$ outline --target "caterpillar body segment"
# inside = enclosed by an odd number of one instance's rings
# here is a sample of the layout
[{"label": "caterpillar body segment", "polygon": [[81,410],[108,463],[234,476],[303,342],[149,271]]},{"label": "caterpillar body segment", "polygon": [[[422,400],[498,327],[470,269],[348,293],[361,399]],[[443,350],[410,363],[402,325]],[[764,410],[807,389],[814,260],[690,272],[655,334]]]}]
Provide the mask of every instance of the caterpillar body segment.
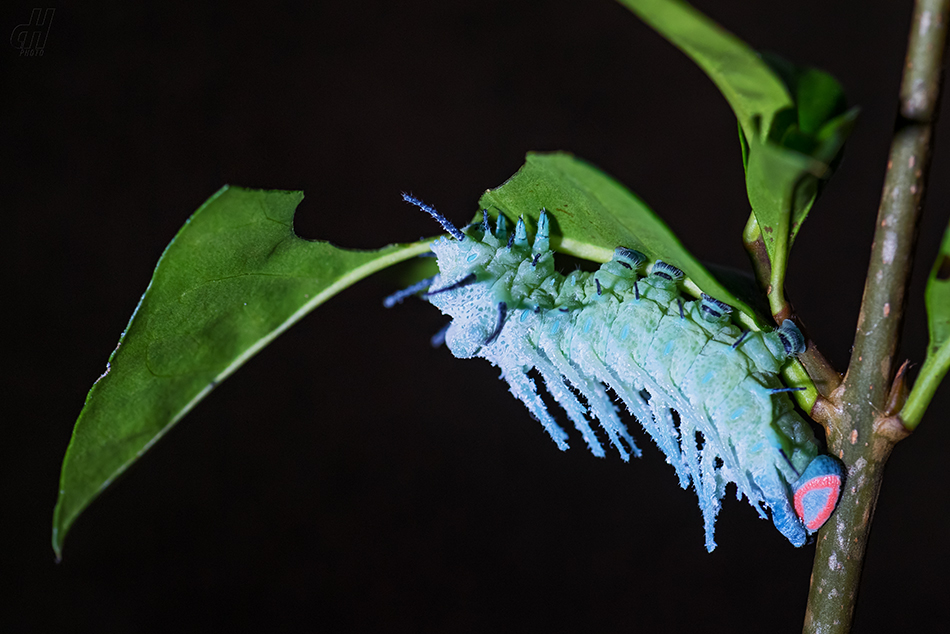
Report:
[{"label": "caterpillar body segment", "polygon": [[596,422],[623,460],[640,453],[619,414],[609,389],[663,451],[684,488],[693,484],[704,517],[707,549],[714,549],[714,522],[729,481],[764,518],[768,509],[776,527],[793,544],[800,547],[834,510],[844,473],[836,459],[820,455],[811,427],[797,414],[778,373],[789,357],[803,350],[803,337],[789,320],[774,332],[744,332],[731,321],[729,306],[704,294],[698,301],[680,295],[681,270],[660,260],[647,267],[645,255],[621,246],[596,272],[575,271],[566,276],[556,271],[549,245],[549,219],[542,209],[536,237],[532,240],[522,219],[511,233],[502,214],[493,229],[486,215],[481,224],[467,227],[463,238],[440,238],[431,245],[440,269],[424,298],[453,319],[444,337],[448,347],[458,358],[481,357],[499,367],[513,394],[524,403],[562,450],[568,447],[568,437],[539,398],[534,372],[597,457],[607,453],[592,424]]}]

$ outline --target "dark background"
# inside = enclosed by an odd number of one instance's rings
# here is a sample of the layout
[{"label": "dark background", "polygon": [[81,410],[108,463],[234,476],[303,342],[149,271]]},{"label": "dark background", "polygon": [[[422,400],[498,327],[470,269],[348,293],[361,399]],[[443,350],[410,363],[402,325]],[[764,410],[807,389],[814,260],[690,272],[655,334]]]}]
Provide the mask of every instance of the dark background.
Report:
[{"label": "dark background", "polygon": [[[410,189],[458,223],[471,218],[480,193],[516,172],[527,150],[571,149],[643,195],[700,258],[745,267],[739,234],[748,212],[734,118],[712,84],[686,58],[612,1],[319,2],[311,3],[206,3],[58,5],[43,57],[24,59],[5,43],[2,53],[3,312],[16,326],[6,330],[0,532],[0,629],[7,631],[262,631],[561,631],[798,632],[804,609],[814,547],[794,549],[744,503],[727,498],[717,526],[718,550],[705,553],[699,507],[645,438],[643,460],[595,459],[574,432],[571,451],[560,453],[485,361],[462,362],[427,344],[444,319],[421,301],[385,311],[380,300],[401,283],[383,274],[347,290],[290,330],[224,383],[78,520],[67,542],[64,563],[55,564],[48,539],[61,459],[87,390],[100,374],[165,245],[188,216],[223,184],[305,190],[297,232],[348,246],[374,247],[438,233],[430,219],[399,201],[399,192]],[[787,286],[820,346],[840,368],[847,364],[886,159],[911,9],[911,2],[705,2],[697,4],[752,45],[830,70],[864,110],[840,170],[796,243]],[[890,462],[875,518],[855,632],[938,631],[948,623],[948,395],[944,388],[918,432],[897,447]],[[950,208],[950,127],[938,136],[902,354],[920,363],[927,342],[921,290]],[[4,34],[28,19],[32,5],[16,2],[0,9]]]}]

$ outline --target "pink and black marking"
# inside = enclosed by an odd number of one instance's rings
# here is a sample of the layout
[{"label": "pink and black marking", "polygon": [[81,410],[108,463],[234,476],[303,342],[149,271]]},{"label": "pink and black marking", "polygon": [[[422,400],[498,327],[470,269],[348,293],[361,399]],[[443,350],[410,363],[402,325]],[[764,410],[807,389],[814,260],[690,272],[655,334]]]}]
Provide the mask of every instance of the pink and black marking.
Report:
[{"label": "pink and black marking", "polygon": [[826,522],[837,506],[844,479],[844,470],[840,462],[830,456],[820,455],[810,463],[801,477],[793,486],[793,497],[795,512],[809,534],[815,532]]}]

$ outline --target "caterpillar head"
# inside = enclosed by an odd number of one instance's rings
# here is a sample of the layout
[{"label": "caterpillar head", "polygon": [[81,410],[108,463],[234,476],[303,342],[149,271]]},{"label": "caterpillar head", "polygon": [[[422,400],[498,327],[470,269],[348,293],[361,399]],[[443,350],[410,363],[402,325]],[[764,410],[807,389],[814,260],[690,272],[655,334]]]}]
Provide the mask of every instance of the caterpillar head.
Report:
[{"label": "caterpillar head", "polygon": [[498,302],[491,311],[492,305],[487,300],[472,305],[468,314],[457,314],[453,319],[445,335],[445,342],[450,351],[458,358],[470,358],[476,356],[482,347],[493,342],[499,335],[507,313],[507,305],[503,302]]},{"label": "caterpillar head", "polygon": [[431,247],[437,257],[440,271],[424,296],[428,301],[454,318],[444,335],[444,342],[456,357],[469,358],[477,355],[482,347],[494,343],[500,335],[514,297],[531,298],[545,279],[550,278],[553,271],[553,259],[549,249],[549,221],[545,210],[541,210],[537,233],[532,245],[524,218],[519,219],[513,233],[509,233],[505,216],[500,214],[493,229],[485,209],[481,223],[467,227],[465,233],[459,230],[433,208],[404,193],[403,198],[433,216],[451,235],[435,241]]}]

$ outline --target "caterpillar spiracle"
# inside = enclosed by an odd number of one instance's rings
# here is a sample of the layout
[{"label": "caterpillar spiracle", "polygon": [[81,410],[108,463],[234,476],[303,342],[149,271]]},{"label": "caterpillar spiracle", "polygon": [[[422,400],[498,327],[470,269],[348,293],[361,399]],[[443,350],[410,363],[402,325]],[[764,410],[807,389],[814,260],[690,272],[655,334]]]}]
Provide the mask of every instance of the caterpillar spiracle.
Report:
[{"label": "caterpillar spiracle", "polygon": [[503,214],[493,228],[486,212],[481,223],[459,230],[434,209],[405,193],[403,198],[435,217],[450,234],[432,243],[440,273],[387,299],[389,306],[416,292],[453,319],[444,333],[444,344],[459,358],[482,357],[500,368],[502,378],[562,450],[568,448],[566,432],[557,424],[539,395],[530,371],[534,370],[596,456],[606,455],[589,419],[595,419],[623,460],[640,453],[606,388],[610,389],[666,455],[684,488],[693,485],[704,517],[706,550],[714,550],[714,524],[728,482],[735,483],[737,498],[745,497],[764,519],[769,511],[774,525],[794,546],[801,546],[827,520],[837,504],[844,473],[838,460],[821,454],[809,424],[797,414],[778,375],[787,359],[805,350],[802,334],[790,320],[771,332],[741,330],[731,319],[732,307],[704,294],[697,301],[680,295],[681,270],[658,259],[646,271],[644,254],[621,246],[596,272],[575,271],[565,276],[555,270],[549,237],[550,221],[542,209],[533,241],[522,218],[510,234]]}]

